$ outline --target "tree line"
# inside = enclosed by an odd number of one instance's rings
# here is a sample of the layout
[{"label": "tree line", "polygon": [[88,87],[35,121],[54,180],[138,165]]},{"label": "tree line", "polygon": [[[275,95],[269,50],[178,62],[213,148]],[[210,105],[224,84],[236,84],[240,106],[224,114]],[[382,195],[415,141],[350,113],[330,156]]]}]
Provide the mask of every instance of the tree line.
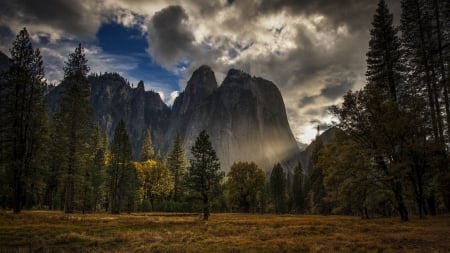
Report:
[{"label": "tree line", "polygon": [[92,122],[93,108],[89,105],[90,89],[88,79],[89,67],[81,44],[69,55],[64,67],[64,77],[61,83],[61,99],[53,117],[49,117],[46,101],[47,85],[44,74],[42,58],[38,49],[33,49],[27,30],[23,28],[17,36],[11,49],[11,60],[9,68],[1,74],[1,121],[0,206],[5,209],[12,208],[14,213],[20,213],[22,209],[40,209],[61,210],[67,213],[80,212],[84,213],[99,212],[109,212],[116,214],[123,212],[146,211],[176,211],[180,212],[203,211],[205,221],[209,218],[210,208],[218,210],[240,210],[248,212],[263,211],[263,204],[265,196],[265,174],[255,163],[240,162],[233,165],[228,176],[228,180],[224,180],[224,173],[220,171],[220,163],[205,131],[201,132],[191,149],[192,158],[187,163],[181,137],[177,135],[170,151],[165,158],[154,152],[150,130],[146,131],[141,150],[140,161],[133,161],[130,139],[124,121],[120,121],[115,128],[114,136],[111,141],[100,127]]},{"label": "tree line", "polygon": [[380,0],[373,19],[367,59],[366,85],[359,91],[350,91],[346,94],[342,105],[332,107],[331,111],[339,120],[336,138],[326,146],[318,138],[314,144],[310,181],[312,192],[309,204],[313,211],[321,213],[360,213],[362,217],[368,217],[370,213],[380,215],[399,215],[402,220],[408,220],[410,211],[422,217],[450,210],[450,173],[449,168],[450,118],[449,92],[450,82],[450,3],[446,1],[432,0],[401,0],[402,11],[399,28],[393,25],[393,16],[384,0]]}]

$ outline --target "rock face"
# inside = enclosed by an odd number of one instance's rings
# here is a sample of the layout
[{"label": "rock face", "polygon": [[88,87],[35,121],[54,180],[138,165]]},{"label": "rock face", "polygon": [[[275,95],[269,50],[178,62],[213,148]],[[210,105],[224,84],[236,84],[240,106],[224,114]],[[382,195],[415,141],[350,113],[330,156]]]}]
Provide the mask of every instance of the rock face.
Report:
[{"label": "rock face", "polygon": [[[136,88],[132,88],[125,79],[118,74],[114,73],[106,73],[101,75],[90,76],[88,79],[91,86],[91,93],[90,102],[94,110],[94,115],[93,120],[94,124],[99,124],[102,129],[106,132],[111,140],[113,139],[115,128],[119,121],[123,119],[126,125],[128,133],[130,137],[134,158],[138,160],[146,129],[151,129],[153,144],[156,150],[160,149],[164,139],[165,132],[168,127],[168,123],[170,110],[167,106],[161,99],[158,93],[151,91],[145,91],[143,82],[141,81]],[[59,104],[61,89],[58,85],[48,96],[50,109],[51,113],[55,111]]]},{"label": "rock face", "polygon": [[4,71],[8,70],[9,67],[11,63],[11,61],[7,55],[0,51],[0,73],[4,72]]},{"label": "rock face", "polygon": [[300,152],[288,123],[284,104],[279,90],[272,82],[259,78],[252,77],[242,71],[233,69],[229,71],[221,86],[217,88],[217,84],[212,70],[208,66],[203,66],[194,72],[184,92],[176,99],[172,110],[170,124],[166,136],[166,142],[164,146],[168,149],[176,133],[179,132],[184,142],[185,149],[189,155],[191,147],[200,131],[206,130],[221,162],[222,170],[228,171],[232,163],[239,161],[253,161],[268,173],[275,163],[288,161]]},{"label": "rock face", "polygon": [[[306,174],[309,173],[309,163],[314,147],[313,142],[309,145],[308,145],[306,149],[300,152],[299,157],[300,162],[302,165],[303,170]],[[328,129],[318,136],[316,138],[320,139],[324,145],[326,145],[331,142],[334,139],[337,129],[333,127]]]}]

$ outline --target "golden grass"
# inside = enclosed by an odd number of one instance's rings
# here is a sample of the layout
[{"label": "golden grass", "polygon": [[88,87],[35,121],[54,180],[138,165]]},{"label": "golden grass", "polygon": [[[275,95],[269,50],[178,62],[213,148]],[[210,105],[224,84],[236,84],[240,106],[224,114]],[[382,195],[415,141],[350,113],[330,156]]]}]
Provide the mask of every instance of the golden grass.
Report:
[{"label": "golden grass", "polygon": [[222,214],[213,214],[208,222],[200,221],[198,215],[186,215],[141,213],[116,215],[102,214],[91,214],[87,215],[77,214],[66,215],[60,212],[40,211],[26,211],[18,215],[5,212],[0,213],[0,252],[172,252],[299,252],[434,252],[450,252],[450,216],[430,217],[422,220],[414,219],[409,222],[402,222],[397,218],[381,218],[362,220],[356,217],[336,216],[318,216]]}]

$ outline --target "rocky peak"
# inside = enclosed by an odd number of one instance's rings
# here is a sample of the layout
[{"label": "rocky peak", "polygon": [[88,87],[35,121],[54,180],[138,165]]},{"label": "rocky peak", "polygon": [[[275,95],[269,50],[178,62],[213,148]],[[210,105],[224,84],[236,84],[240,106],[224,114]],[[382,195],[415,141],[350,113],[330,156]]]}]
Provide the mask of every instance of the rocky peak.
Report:
[{"label": "rocky peak", "polygon": [[137,86],[137,90],[142,91],[140,90],[145,91],[144,82],[141,80],[140,80]]},{"label": "rocky peak", "polygon": [[[247,73],[241,70],[237,69],[230,69],[228,72],[226,78],[224,79],[228,81],[228,82],[232,80],[238,81],[241,80],[247,80],[251,78],[251,76]],[[225,81],[224,82],[225,84]]]},{"label": "rocky peak", "polygon": [[173,110],[175,115],[179,115],[186,114],[189,110],[193,109],[203,102],[206,98],[214,92],[218,87],[214,72],[212,70],[209,66],[203,65],[194,71],[184,91],[176,100],[174,104]]},{"label": "rocky peak", "polygon": [[195,70],[187,84],[185,91],[186,95],[192,96],[198,99],[202,99],[206,97],[212,93],[217,89],[217,82],[214,73],[209,66],[204,65],[199,68]]},{"label": "rocky peak", "polygon": [[[168,131],[166,135],[166,147],[170,146],[177,131],[181,135],[188,158],[189,151],[200,131],[206,130],[221,162],[221,166],[224,171],[228,171],[233,163],[237,161],[252,161],[268,172],[274,164],[286,161],[299,152],[296,142],[289,127],[282,97],[276,85],[271,82],[261,78],[252,77],[248,74],[240,70],[234,69],[229,70],[227,75],[220,87],[216,88],[214,74],[209,67],[203,66],[195,71],[185,90],[177,99],[174,104]],[[208,93],[198,95],[197,91],[203,87],[208,79],[213,81]]]}]

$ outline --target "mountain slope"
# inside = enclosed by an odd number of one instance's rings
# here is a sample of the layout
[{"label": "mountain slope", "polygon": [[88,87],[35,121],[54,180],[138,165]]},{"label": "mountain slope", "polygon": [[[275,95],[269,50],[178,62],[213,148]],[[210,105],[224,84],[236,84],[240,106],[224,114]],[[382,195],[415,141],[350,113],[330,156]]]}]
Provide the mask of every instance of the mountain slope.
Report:
[{"label": "mountain slope", "polygon": [[[93,120],[94,124],[98,124],[108,135],[111,141],[114,135],[114,131],[116,126],[122,118],[125,122],[126,126],[131,142],[134,158],[138,159],[146,129],[150,129],[152,134],[153,144],[156,150],[160,149],[169,121],[170,110],[167,106],[161,99],[158,93],[151,91],[145,91],[143,82],[141,81],[136,88],[132,88],[125,79],[116,73],[106,73],[101,75],[91,75],[88,79],[91,86],[91,93],[90,102],[94,110]],[[57,109],[61,95],[61,87],[57,86],[48,96],[49,106],[51,115]]]},{"label": "mountain slope", "polygon": [[[285,108],[281,95],[278,89],[272,82],[259,78],[252,77],[246,73],[233,69],[228,72],[227,76],[220,87],[216,88],[214,74],[208,66],[202,66],[191,78],[186,89],[176,100],[172,109],[171,120],[166,137],[166,146],[169,146],[176,132],[180,133],[184,141],[184,146],[188,152],[199,132],[205,129],[210,136],[211,141],[221,162],[222,170],[228,171],[233,162],[242,161],[254,161],[264,170],[269,171],[275,163],[287,161],[300,152],[288,124]],[[185,101],[189,101],[187,107]]]}]

